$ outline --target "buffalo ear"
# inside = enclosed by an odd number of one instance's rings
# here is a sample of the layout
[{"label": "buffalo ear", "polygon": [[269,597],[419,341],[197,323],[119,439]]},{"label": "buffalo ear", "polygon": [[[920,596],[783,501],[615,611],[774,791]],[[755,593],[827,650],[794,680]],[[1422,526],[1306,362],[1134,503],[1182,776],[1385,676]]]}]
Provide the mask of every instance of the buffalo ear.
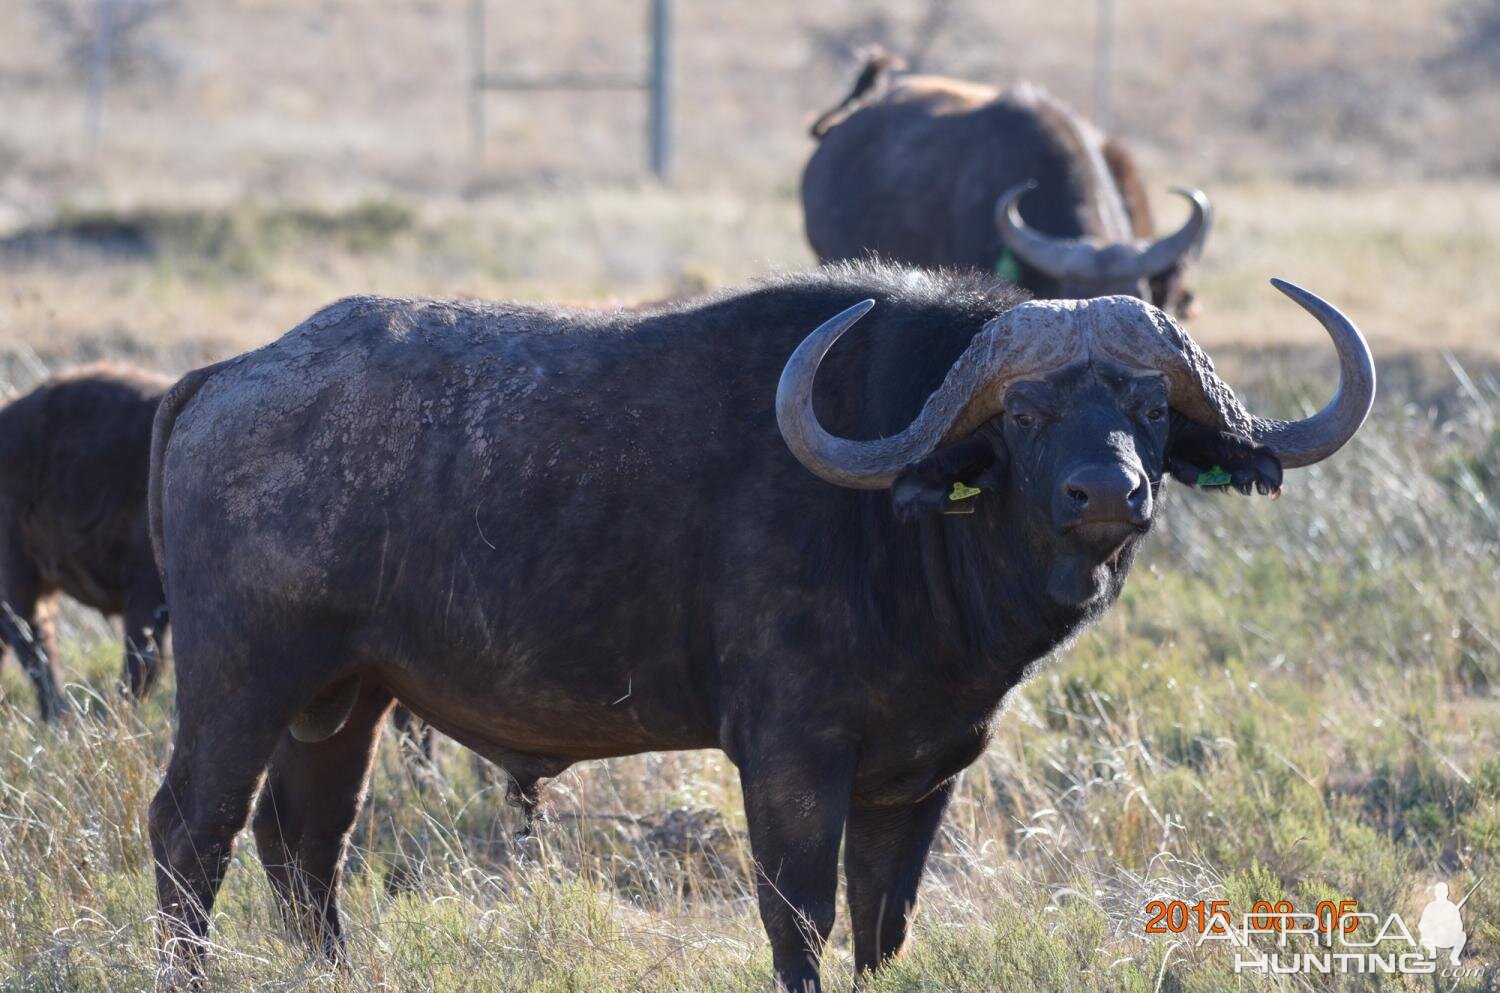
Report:
[{"label": "buffalo ear", "polygon": [[980,491],[998,484],[1003,474],[1005,461],[1003,446],[987,438],[976,435],[943,448],[908,466],[898,475],[891,488],[894,510],[899,520],[912,520],[922,515],[936,511],[948,513],[971,513]]},{"label": "buffalo ear", "polygon": [[1176,265],[1165,271],[1149,278],[1149,286],[1152,296],[1152,303],[1158,308],[1169,311],[1180,320],[1190,320],[1198,316],[1200,309],[1195,293],[1185,283],[1185,266],[1179,261]]},{"label": "buffalo ear", "polygon": [[1279,496],[1284,473],[1279,458],[1269,449],[1241,436],[1188,421],[1174,413],[1166,457],[1166,469],[1176,479],[1191,486],[1222,491],[1230,487],[1247,496],[1253,489],[1263,495]]}]

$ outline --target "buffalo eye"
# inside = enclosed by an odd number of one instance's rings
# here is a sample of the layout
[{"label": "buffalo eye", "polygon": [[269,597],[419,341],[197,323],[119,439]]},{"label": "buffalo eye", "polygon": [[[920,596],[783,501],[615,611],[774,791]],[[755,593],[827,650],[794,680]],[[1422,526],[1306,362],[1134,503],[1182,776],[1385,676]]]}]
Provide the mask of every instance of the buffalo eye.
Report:
[{"label": "buffalo eye", "polygon": [[1017,424],[1024,428],[1029,428],[1035,426],[1037,419],[1033,414],[1027,413],[1017,413],[1014,419]]},{"label": "buffalo eye", "polygon": [[1147,419],[1154,422],[1158,422],[1162,420],[1166,413],[1165,408],[1159,406],[1149,409],[1146,415]]}]

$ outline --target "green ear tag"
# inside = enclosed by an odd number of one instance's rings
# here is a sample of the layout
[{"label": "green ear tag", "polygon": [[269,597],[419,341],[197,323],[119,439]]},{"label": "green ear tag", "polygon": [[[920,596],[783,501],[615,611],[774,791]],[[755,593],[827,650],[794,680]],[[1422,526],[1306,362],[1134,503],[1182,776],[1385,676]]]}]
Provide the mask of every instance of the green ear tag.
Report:
[{"label": "green ear tag", "polygon": [[994,267],[994,273],[1009,283],[1015,284],[1020,281],[1022,273],[1019,261],[1012,252],[1009,247],[1005,247]]},{"label": "green ear tag", "polygon": [[1230,484],[1232,480],[1232,476],[1216,464],[1211,470],[1200,473],[1196,481],[1198,486],[1222,486]]},{"label": "green ear tag", "polygon": [[949,500],[954,502],[969,499],[978,495],[982,492],[980,488],[971,487],[960,481],[955,481],[948,497]]}]

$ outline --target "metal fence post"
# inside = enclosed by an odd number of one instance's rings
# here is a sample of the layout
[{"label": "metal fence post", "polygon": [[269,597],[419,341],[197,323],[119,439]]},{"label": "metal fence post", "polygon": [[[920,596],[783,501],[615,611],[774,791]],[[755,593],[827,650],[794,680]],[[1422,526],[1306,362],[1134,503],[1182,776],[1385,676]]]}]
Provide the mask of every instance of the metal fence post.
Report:
[{"label": "metal fence post", "polygon": [[471,150],[476,161],[482,160],[484,154],[486,125],[485,102],[486,45],[485,41],[486,19],[485,0],[471,0],[470,41],[472,72],[470,103]]},{"label": "metal fence post", "polygon": [[647,150],[650,168],[657,177],[666,179],[672,170],[672,5],[671,0],[648,0],[648,27],[651,37],[646,73],[625,73],[572,70],[541,74],[490,70],[485,36],[487,0],[470,0],[470,51],[473,69],[469,107],[472,149],[476,161],[483,157],[486,135],[485,95],[490,91],[535,92],[548,91],[625,91],[644,92],[647,99]]},{"label": "metal fence post", "polygon": [[671,13],[671,0],[652,0],[650,21],[651,39],[649,86],[648,136],[651,170],[660,179],[669,178],[672,164],[671,133]]},{"label": "metal fence post", "polygon": [[102,127],[103,102],[110,57],[114,13],[112,0],[96,0],[94,11],[94,35],[90,49],[85,114],[85,131],[89,149],[93,150],[98,144]]},{"label": "metal fence post", "polygon": [[1112,125],[1111,86],[1114,40],[1114,0],[1097,0],[1094,93],[1093,115],[1096,124],[1107,132]]}]

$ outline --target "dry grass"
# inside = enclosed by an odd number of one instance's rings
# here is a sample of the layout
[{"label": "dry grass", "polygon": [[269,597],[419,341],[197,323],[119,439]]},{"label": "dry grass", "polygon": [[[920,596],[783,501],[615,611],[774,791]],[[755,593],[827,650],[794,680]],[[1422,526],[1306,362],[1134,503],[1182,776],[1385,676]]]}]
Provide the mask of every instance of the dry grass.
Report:
[{"label": "dry grass", "polygon": [[[106,107],[105,140],[95,156],[83,146],[82,86],[28,0],[0,5],[0,87],[6,114],[0,133],[0,212],[35,220],[59,200],[124,206],[186,195],[220,201],[257,193],[319,198],[365,196],[395,190],[412,197],[535,180],[624,179],[642,172],[642,101],[626,95],[496,95],[490,99],[485,164],[474,166],[468,129],[469,0],[232,0],[182,5],[152,36],[176,69],[116,82]],[[1455,57],[1467,42],[1453,13],[1475,0],[1413,0],[1409,2],[1254,0],[1225,6],[1194,0],[1158,0],[1152,4],[1119,3],[1114,104],[1117,127],[1141,146],[1166,183],[1267,175],[1336,180],[1488,173],[1500,167],[1491,139],[1500,120],[1500,94],[1485,62]],[[907,52],[920,45],[927,4],[836,0],[816,5],[770,0],[758,3],[678,3],[678,157],[684,182],[789,190],[808,151],[805,123],[847,90],[854,47],[875,40]],[[1086,110],[1092,101],[1092,3],[989,4],[950,2],[922,56],[926,68],[979,79],[1035,78]],[[644,65],[644,3],[595,0],[490,0],[489,60],[498,69],[529,71],[575,68],[631,72]]]},{"label": "dry grass", "polygon": [[[272,204],[207,209],[173,206],[122,212],[70,213],[0,244],[0,268],[8,277],[0,296],[0,361],[29,348],[53,365],[100,352],[130,355],[178,371],[265,342],[340,295],[359,293],[592,301],[649,299],[752,278],[770,269],[810,265],[794,198],[723,189],[678,191],[628,185],[493,195],[477,201],[378,199],[320,211]],[[1269,181],[1218,187],[1216,227],[1195,280],[1205,308],[1193,331],[1207,344],[1321,344],[1321,331],[1265,284],[1275,274],[1306,285],[1348,310],[1382,353],[1435,346],[1494,355],[1500,338],[1500,284],[1489,275],[1500,270],[1500,184],[1433,181],[1328,190]],[[25,384],[35,379],[16,366],[10,378]],[[111,241],[96,234],[104,224],[117,226]],[[80,229],[96,233],[78,240],[66,234]]]},{"label": "dry grass", "polygon": [[[1329,464],[1297,473],[1279,504],[1172,492],[1162,536],[1152,542],[1119,608],[1017,696],[991,750],[966,776],[932,863],[913,952],[870,989],[1262,990],[1264,980],[1231,975],[1227,953],[1144,933],[1144,904],[1153,898],[1229,899],[1238,910],[1258,899],[1354,899],[1367,909],[1415,915],[1435,878],[1462,889],[1495,870],[1500,841],[1499,609],[1493,596],[1497,552],[1496,391],[1493,379],[1440,423],[1389,396],[1351,449]],[[769,960],[753,909],[741,808],[732,767],[717,753],[654,755],[577,767],[553,785],[553,820],[526,846],[511,839],[520,817],[501,802],[503,788],[451,743],[441,753],[441,778],[415,786],[389,741],[380,756],[371,803],[356,828],[348,895],[352,967],[334,974],[281,937],[270,893],[248,844],[237,857],[220,903],[210,989],[423,990],[757,990],[767,988]],[[68,627],[64,662],[98,715],[55,730],[30,724],[28,692],[13,667],[0,676],[8,719],[0,730],[0,929],[0,990],[149,989],[154,975],[151,878],[143,817],[167,748],[168,702],[163,693],[137,712],[112,704],[115,644],[91,622]],[[1492,989],[1500,944],[1500,891],[1482,886],[1467,909],[1472,955],[1487,977],[1443,989]],[[1425,989],[1423,983],[1353,978],[1331,985],[1288,979],[1278,989]],[[836,990],[850,981],[847,935],[840,926],[827,969]],[[1284,392],[1292,367],[1262,367],[1261,403]]]}]

